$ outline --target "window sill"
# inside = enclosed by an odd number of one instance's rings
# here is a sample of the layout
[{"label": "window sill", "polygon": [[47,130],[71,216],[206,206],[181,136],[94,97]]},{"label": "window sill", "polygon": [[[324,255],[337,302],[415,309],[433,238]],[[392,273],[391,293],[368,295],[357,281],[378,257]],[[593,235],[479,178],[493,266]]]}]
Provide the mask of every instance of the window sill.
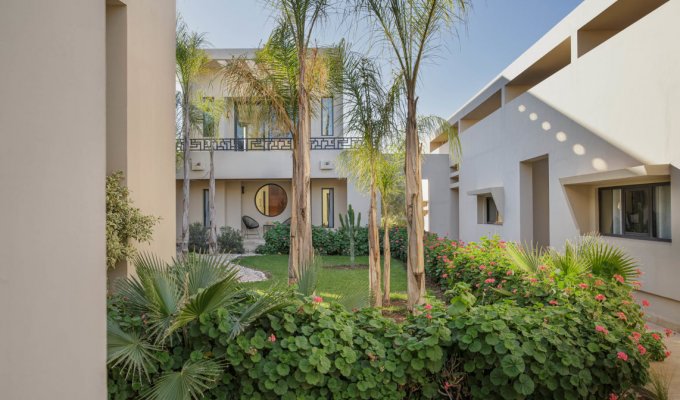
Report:
[{"label": "window sill", "polygon": [[664,239],[649,237],[638,236],[628,235],[621,235],[605,234],[599,233],[603,237],[607,237],[623,239],[627,239],[647,241],[656,242],[668,243],[672,243],[672,239]]}]

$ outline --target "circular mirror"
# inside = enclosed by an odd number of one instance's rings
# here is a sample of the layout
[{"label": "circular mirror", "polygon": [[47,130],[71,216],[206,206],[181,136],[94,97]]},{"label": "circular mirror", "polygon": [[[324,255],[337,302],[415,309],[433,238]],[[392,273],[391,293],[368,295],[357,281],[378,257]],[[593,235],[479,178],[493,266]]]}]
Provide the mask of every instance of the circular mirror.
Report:
[{"label": "circular mirror", "polygon": [[277,184],[267,184],[258,189],[255,196],[255,204],[258,211],[262,214],[269,217],[274,217],[280,215],[285,209],[287,205],[287,196],[285,190]]}]

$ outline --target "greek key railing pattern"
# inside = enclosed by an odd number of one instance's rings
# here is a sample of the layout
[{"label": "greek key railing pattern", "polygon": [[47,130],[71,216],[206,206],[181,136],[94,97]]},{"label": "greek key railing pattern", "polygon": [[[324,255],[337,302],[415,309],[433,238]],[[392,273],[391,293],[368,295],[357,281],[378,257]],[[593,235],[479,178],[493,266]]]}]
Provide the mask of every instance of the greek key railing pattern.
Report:
[{"label": "greek key railing pattern", "polygon": [[[208,138],[191,138],[189,151],[209,151],[212,145],[215,151],[261,151],[292,150],[292,138],[249,138],[245,139],[225,138],[214,139]],[[352,137],[311,137],[310,150],[340,150],[349,149],[358,145],[362,142],[362,138]],[[177,151],[183,151],[183,142],[180,138],[177,142]]]}]

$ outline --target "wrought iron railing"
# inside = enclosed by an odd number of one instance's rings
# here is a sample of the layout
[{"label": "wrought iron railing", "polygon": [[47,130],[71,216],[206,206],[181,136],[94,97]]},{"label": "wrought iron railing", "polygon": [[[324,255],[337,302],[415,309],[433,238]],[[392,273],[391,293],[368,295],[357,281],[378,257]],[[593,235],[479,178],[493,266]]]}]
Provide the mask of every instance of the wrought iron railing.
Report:
[{"label": "wrought iron railing", "polygon": [[[209,151],[212,145],[215,151],[261,151],[292,150],[292,138],[249,138],[245,139],[227,138],[212,139],[210,138],[192,138],[190,141],[190,151]],[[310,145],[311,150],[340,150],[349,149],[361,143],[363,139],[355,137],[312,137]],[[183,150],[183,142],[181,139],[177,141],[177,151]]]}]

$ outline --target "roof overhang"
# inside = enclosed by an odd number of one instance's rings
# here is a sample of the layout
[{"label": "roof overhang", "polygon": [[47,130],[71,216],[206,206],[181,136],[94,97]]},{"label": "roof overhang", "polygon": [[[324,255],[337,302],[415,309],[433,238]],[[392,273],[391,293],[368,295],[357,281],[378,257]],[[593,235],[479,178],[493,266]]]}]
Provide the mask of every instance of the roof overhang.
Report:
[{"label": "roof overhang", "polygon": [[655,164],[651,165],[643,165],[614,170],[593,173],[560,178],[561,185],[593,185],[621,183],[636,183],[640,181],[645,181],[655,179],[664,178],[670,176],[670,164]]}]

